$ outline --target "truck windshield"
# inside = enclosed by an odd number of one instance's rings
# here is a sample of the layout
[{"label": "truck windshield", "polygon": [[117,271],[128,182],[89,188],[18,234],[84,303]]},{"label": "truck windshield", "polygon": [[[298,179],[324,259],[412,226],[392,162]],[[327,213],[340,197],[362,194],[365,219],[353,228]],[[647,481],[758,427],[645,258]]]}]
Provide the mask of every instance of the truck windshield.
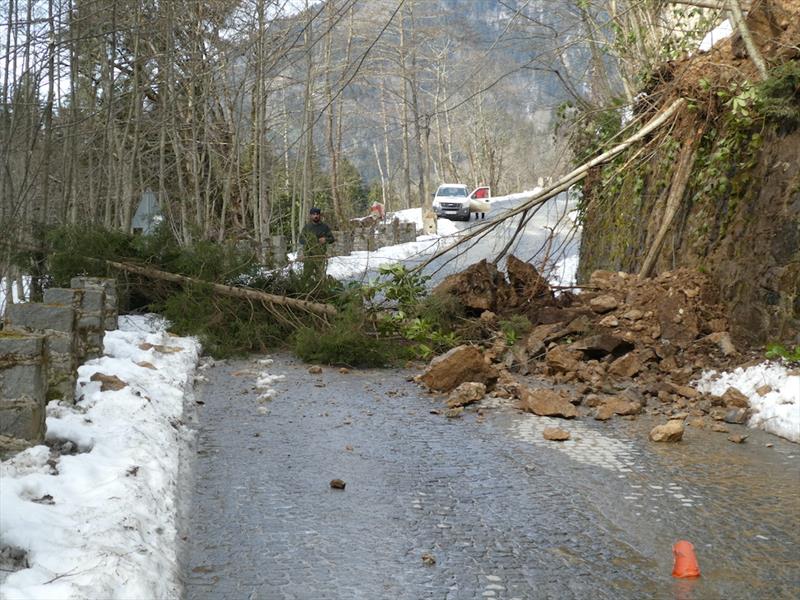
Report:
[{"label": "truck windshield", "polygon": [[468,195],[466,188],[456,187],[444,187],[438,189],[437,196],[452,197],[465,197]]}]

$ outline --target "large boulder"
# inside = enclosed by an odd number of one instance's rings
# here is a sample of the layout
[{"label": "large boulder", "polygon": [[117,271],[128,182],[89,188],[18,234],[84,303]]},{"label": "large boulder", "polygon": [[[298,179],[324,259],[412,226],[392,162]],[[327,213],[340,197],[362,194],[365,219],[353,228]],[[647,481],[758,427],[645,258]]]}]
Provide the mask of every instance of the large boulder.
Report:
[{"label": "large boulder", "polygon": [[448,392],[454,389],[463,382],[478,382],[489,386],[495,383],[499,376],[497,369],[485,361],[482,353],[477,347],[469,345],[461,345],[433,359],[424,373],[420,376],[420,380],[430,389],[435,391]]},{"label": "large boulder", "polygon": [[565,398],[561,394],[549,389],[531,389],[520,385],[520,402],[519,407],[523,410],[541,416],[572,418],[579,416],[576,408]]},{"label": "large boulder", "polygon": [[684,424],[682,420],[675,419],[669,421],[665,424],[654,427],[649,434],[650,440],[656,442],[677,442],[681,440],[684,432]]}]

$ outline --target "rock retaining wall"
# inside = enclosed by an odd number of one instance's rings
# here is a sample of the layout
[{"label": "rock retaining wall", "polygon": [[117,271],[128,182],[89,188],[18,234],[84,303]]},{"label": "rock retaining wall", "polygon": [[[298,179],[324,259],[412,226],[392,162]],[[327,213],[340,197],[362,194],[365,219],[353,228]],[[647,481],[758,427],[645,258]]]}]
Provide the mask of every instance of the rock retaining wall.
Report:
[{"label": "rock retaining wall", "polygon": [[8,306],[3,328],[0,332],[0,453],[44,441],[46,404],[50,399],[74,403],[77,369],[82,362],[102,355],[103,329],[116,329],[118,318],[116,284],[114,279],[73,278],[71,288],[51,288],[45,291],[43,303],[23,303]]}]

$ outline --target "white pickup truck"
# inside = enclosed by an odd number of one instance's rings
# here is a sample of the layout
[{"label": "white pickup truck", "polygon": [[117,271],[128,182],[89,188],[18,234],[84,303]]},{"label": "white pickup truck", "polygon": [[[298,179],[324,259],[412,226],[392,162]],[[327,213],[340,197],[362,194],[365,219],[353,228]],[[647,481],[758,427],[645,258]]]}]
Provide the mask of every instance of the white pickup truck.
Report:
[{"label": "white pickup truck", "polygon": [[471,213],[484,214],[489,211],[491,194],[489,186],[479,186],[470,193],[466,185],[460,184],[441,184],[434,195],[432,207],[437,216],[455,220],[470,221]]}]

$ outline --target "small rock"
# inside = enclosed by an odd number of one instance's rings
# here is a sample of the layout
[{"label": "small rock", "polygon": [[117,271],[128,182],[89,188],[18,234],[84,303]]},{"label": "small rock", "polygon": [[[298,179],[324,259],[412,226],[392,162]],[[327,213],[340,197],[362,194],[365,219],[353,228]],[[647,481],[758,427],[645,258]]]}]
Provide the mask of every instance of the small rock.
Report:
[{"label": "small rock", "polygon": [[128,384],[115,375],[107,375],[96,371],[90,378],[91,381],[97,382],[101,382],[101,392],[110,391],[118,391],[128,386]]},{"label": "small rock", "polygon": [[589,407],[592,408],[602,405],[604,403],[605,399],[601,396],[597,394],[588,394],[584,400],[584,404]]},{"label": "small rock", "polygon": [[722,433],[728,433],[729,429],[720,423],[713,423],[710,428],[712,431]]},{"label": "small rock", "polygon": [[636,309],[630,309],[623,314],[621,318],[627,319],[633,321],[637,321],[641,319],[644,315],[643,311]]},{"label": "small rock", "polygon": [[151,363],[147,361],[140,361],[136,363],[138,366],[152,370],[157,370],[157,367],[156,367]]},{"label": "small rock", "polygon": [[482,323],[489,324],[494,324],[497,320],[497,315],[493,311],[486,310],[481,313],[479,318]]},{"label": "small rock", "polygon": [[599,314],[604,314],[618,307],[619,304],[617,300],[614,296],[606,294],[594,298],[589,301],[589,305],[593,311]]},{"label": "small rock", "polygon": [[759,387],[755,390],[758,395],[762,397],[768,394],[773,391],[772,387],[769,385],[764,385]]},{"label": "small rock", "polygon": [[330,487],[334,489],[337,489],[344,490],[346,486],[346,482],[340,479],[334,479],[330,481]]},{"label": "small rock", "polygon": [[619,322],[617,318],[613,315],[607,315],[601,319],[598,323],[601,327],[613,328],[618,326]]},{"label": "small rock", "polygon": [[775,445],[771,443],[767,443],[764,447],[771,448]]},{"label": "small rock", "polygon": [[422,554],[421,558],[423,563],[424,564],[428,566],[432,566],[436,564],[436,559],[434,555],[430,553],[427,552]]},{"label": "small rock", "polygon": [[726,423],[733,424],[743,424],[747,421],[748,417],[748,410],[745,408],[739,408],[728,411],[725,415],[723,419]]},{"label": "small rock", "polygon": [[451,392],[447,400],[447,407],[452,408],[468,405],[480,401],[486,395],[486,388],[485,384],[477,382],[463,382]]},{"label": "small rock", "polygon": [[688,421],[689,426],[699,429],[701,429],[705,428],[705,420],[702,418],[694,418]]},{"label": "small rock", "polygon": [[323,371],[322,367],[321,367],[317,365],[312,366],[308,368],[308,373],[311,374],[321,374]]},{"label": "small rock", "polygon": [[729,386],[722,396],[722,399],[726,406],[738,408],[749,408],[749,398],[737,389]]},{"label": "small rock", "polygon": [[670,390],[674,393],[688,399],[693,399],[698,398],[701,394],[694,388],[690,386],[683,386],[672,383],[668,383]]},{"label": "small rock", "polygon": [[685,412],[680,412],[671,416],[670,419],[684,420],[688,418],[689,417],[689,413]]},{"label": "small rock", "polygon": [[340,369],[339,367],[339,373],[342,374],[348,374],[352,371],[350,369],[345,367],[341,367]]},{"label": "small rock", "polygon": [[347,444],[345,447],[345,450],[349,452],[352,452],[354,449],[352,445],[351,444]]},{"label": "small rock", "polygon": [[461,417],[464,411],[464,407],[459,406],[459,407],[450,408],[444,412],[446,418],[456,418]]},{"label": "small rock", "polygon": [[737,434],[733,434],[729,436],[728,435],[728,440],[731,442],[739,444],[744,443],[747,438],[750,436],[747,435]]},{"label": "small rock", "polygon": [[595,411],[594,419],[600,421],[605,421],[611,419],[615,414],[613,409],[607,404],[603,404],[597,408],[596,413]]},{"label": "small rock", "polygon": [[607,370],[609,374],[625,378],[633,377],[643,369],[643,364],[637,355],[633,352],[629,352],[629,353],[613,361]]},{"label": "small rock", "polygon": [[570,433],[564,429],[558,428],[545,428],[543,432],[543,439],[551,441],[565,441],[570,439]]},{"label": "small rock", "polygon": [[705,339],[717,345],[724,356],[729,356],[736,353],[736,349],[727,331],[713,333],[705,337]]},{"label": "small rock", "polygon": [[649,434],[650,440],[657,442],[677,442],[681,440],[684,432],[684,425],[682,421],[678,420],[670,420],[665,424],[654,427]]}]

